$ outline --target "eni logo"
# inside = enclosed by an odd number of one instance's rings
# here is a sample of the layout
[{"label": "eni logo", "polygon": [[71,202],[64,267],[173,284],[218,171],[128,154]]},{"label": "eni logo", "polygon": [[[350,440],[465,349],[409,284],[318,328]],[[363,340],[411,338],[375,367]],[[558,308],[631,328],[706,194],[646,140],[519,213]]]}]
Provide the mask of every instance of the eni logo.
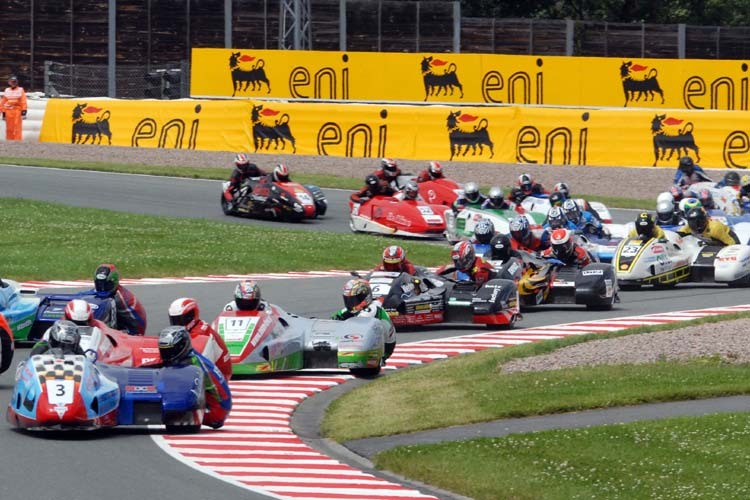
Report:
[{"label": "eni logo", "polygon": [[[339,99],[338,95],[339,89],[341,95],[340,99],[345,100],[349,100],[349,69],[346,67],[340,68],[340,75],[335,68],[329,66],[325,66],[313,72],[309,69],[303,66],[297,66],[291,70],[289,77],[289,87],[290,95],[294,98],[307,99],[311,98],[318,99],[327,99],[334,100]],[[345,66],[349,60],[349,55],[345,54],[341,57]]]},{"label": "eni logo", "polygon": [[[190,122],[188,131],[188,126],[185,121],[179,118],[172,119],[161,125],[154,119],[149,117],[141,119],[135,127],[131,137],[131,147],[153,147],[154,145],[150,141],[158,137],[156,147],[163,148],[167,147],[177,149],[195,149],[198,133],[199,123],[199,119],[195,118]],[[194,112],[196,115],[200,113],[202,109],[201,105],[199,104],[194,107]]]},{"label": "eni logo", "polygon": [[[533,158],[533,153],[542,148],[543,158],[542,163],[547,164],[555,164],[570,165],[572,161],[573,150],[578,150],[577,165],[586,165],[586,155],[588,136],[588,128],[583,127],[576,131],[567,127],[557,127],[545,133],[536,126],[524,126],[518,132],[515,146],[517,162],[536,164],[540,161]],[[582,122],[587,122],[591,116],[585,111],[581,116]],[[563,155],[560,162],[559,154]],[[557,163],[554,158],[558,158]]]},{"label": "eni logo", "polygon": [[484,102],[491,103],[540,104],[544,104],[544,80],[542,71],[543,59],[539,58],[536,61],[536,66],[541,69],[532,75],[523,71],[516,71],[506,76],[500,70],[491,70],[484,74],[481,85],[481,91]]},{"label": "eni logo", "polygon": [[[375,157],[386,157],[387,133],[387,127],[385,123],[378,124],[358,123],[346,128],[335,122],[326,122],[319,128],[316,140],[318,154],[324,156],[373,157],[373,149],[375,149]],[[385,108],[379,112],[379,116],[382,121],[386,120],[388,112]],[[341,150],[343,146],[343,156]]]}]

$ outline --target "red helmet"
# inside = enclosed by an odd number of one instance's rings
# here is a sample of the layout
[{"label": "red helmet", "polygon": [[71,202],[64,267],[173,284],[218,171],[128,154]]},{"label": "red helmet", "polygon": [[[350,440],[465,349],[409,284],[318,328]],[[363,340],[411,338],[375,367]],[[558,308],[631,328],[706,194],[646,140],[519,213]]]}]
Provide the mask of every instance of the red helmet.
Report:
[{"label": "red helmet", "polygon": [[564,259],[572,255],[574,247],[574,243],[571,231],[563,228],[553,230],[551,237],[551,241],[550,239],[553,254],[560,259]]},{"label": "red helmet", "polygon": [[67,303],[64,312],[64,319],[68,320],[80,326],[90,326],[93,319],[93,311],[89,303],[81,299],[74,299]]},{"label": "red helmet", "polygon": [[388,158],[382,158],[381,161],[381,167],[386,177],[391,178],[397,177],[399,173],[399,168],[396,161],[392,159]]},{"label": "red helmet", "polygon": [[403,266],[406,259],[406,252],[402,247],[394,245],[393,246],[389,246],[384,249],[382,257],[382,261],[383,267],[386,271],[399,272],[403,270]]},{"label": "red helmet", "polygon": [[451,258],[456,268],[460,271],[469,271],[474,263],[475,259],[475,251],[473,245],[466,239],[455,244],[451,253]]},{"label": "red helmet", "polygon": [[289,177],[289,171],[286,166],[282,164],[278,164],[274,169],[273,174],[273,180],[276,182],[289,182],[290,178]]},{"label": "red helmet", "polygon": [[199,319],[199,308],[196,300],[191,298],[180,298],[173,301],[170,306],[168,312],[170,325],[175,326],[183,326],[189,331],[193,328]]},{"label": "red helmet", "polygon": [[439,178],[443,177],[442,167],[440,163],[436,161],[431,161],[429,165],[428,170],[430,174],[433,178]]}]

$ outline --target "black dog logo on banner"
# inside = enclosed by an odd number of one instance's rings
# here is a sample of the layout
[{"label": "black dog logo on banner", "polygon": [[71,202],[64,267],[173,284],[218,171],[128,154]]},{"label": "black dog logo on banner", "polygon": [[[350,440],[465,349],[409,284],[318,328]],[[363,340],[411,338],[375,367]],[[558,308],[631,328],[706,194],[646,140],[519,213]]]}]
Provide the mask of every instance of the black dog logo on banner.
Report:
[{"label": "black dog logo on banner", "polygon": [[[274,118],[280,113],[272,109],[264,109],[262,105],[253,105],[251,116],[253,139],[256,153],[260,149],[264,149],[268,150],[272,141],[274,144],[274,149],[278,149],[281,144],[281,149],[285,149],[287,141],[291,142],[293,153],[296,153],[296,141],[290,130],[289,124],[290,116],[286,113],[282,114],[278,119]],[[262,118],[273,118],[273,125],[261,122]]]},{"label": "black dog logo on banner", "polygon": [[[623,62],[620,68],[620,75],[625,96],[625,102],[624,106],[627,107],[629,101],[638,101],[644,96],[644,101],[649,100],[653,101],[655,92],[661,97],[661,104],[664,104],[664,95],[663,91],[660,87],[657,78],[657,70],[652,67],[644,77],[642,73],[649,67],[631,63],[633,61]],[[644,78],[634,78],[634,72]]]},{"label": "black dog logo on banner", "polygon": [[232,96],[234,97],[237,92],[244,92],[248,91],[249,86],[252,85],[251,91],[262,90],[262,83],[265,83],[268,89],[266,93],[270,93],[270,83],[267,77],[264,69],[265,63],[263,59],[258,59],[252,66],[251,64],[256,58],[248,55],[243,55],[239,52],[233,52],[230,57],[229,64],[233,86],[233,91]]},{"label": "black dog logo on banner", "polygon": [[72,114],[72,129],[71,144],[86,144],[91,138],[91,144],[101,144],[103,134],[107,138],[110,146],[112,134],[110,128],[109,119],[111,115],[109,109],[100,114],[103,108],[97,108],[93,106],[88,106],[86,102],[74,106]]},{"label": "black dog logo on banner", "polygon": [[[669,161],[676,152],[678,157],[687,155],[689,149],[695,153],[696,161],[700,161],[699,149],[695,142],[693,131],[694,127],[692,122],[688,122],[674,133],[668,133],[663,126],[676,126],[681,125],[684,120],[657,114],[651,122],[651,130],[653,137],[654,167],[660,159]],[[666,151],[669,151],[669,155],[665,158]]]},{"label": "black dog logo on banner", "polygon": [[[460,99],[464,97],[462,85],[459,81],[456,73],[457,69],[456,64],[441,60],[429,56],[422,59],[421,66],[425,90],[425,101],[431,96],[438,96],[442,90],[443,95],[447,95],[450,89],[450,95],[454,95],[454,88],[457,87],[461,93]],[[441,73],[437,72],[436,69],[447,64],[449,66]]]},{"label": "black dog logo on banner", "polygon": [[[482,155],[484,146],[488,147],[490,151],[490,158],[494,157],[494,143],[491,141],[488,130],[488,121],[485,117],[480,119],[476,116],[461,113],[461,111],[449,112],[446,125],[448,130],[450,145],[450,160],[459,155],[465,156],[471,147],[472,152],[472,156]],[[462,125],[471,127],[469,130],[462,128]],[[460,152],[463,146],[463,153]],[[478,122],[473,125],[472,122]]]}]

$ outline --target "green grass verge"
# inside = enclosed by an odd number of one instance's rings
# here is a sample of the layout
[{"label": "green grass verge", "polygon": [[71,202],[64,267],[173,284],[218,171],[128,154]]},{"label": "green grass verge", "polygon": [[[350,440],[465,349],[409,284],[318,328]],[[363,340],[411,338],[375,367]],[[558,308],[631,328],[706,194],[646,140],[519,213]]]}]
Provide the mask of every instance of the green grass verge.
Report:
[{"label": "green grass verge", "polygon": [[[232,169],[228,167],[186,167],[154,166],[134,164],[115,164],[100,162],[81,162],[41,159],[0,157],[0,163],[31,166],[127,173],[190,178],[197,178],[221,180],[227,180]],[[351,190],[356,190],[362,187],[363,179],[330,175],[293,173],[294,180],[303,184],[314,184],[321,187]],[[654,200],[644,200],[583,194],[575,194],[591,201],[599,201],[610,207],[640,209],[652,207]],[[482,191],[487,192],[490,186],[482,186]],[[506,192],[511,188],[505,187]]]},{"label": "green grass verge", "polygon": [[3,238],[0,247],[2,255],[2,277],[18,280],[36,279],[40,280],[89,278],[98,263],[110,261],[118,265],[122,276],[129,278],[260,272],[281,272],[296,270],[367,269],[379,264],[384,246],[395,244],[403,246],[413,261],[429,266],[444,263],[450,258],[447,246],[360,235],[293,230],[182,218],[172,218],[132,214],[103,210],[74,208],[59,204],[13,199],[0,199],[0,225],[3,229]]},{"label": "green grass verge", "polygon": [[652,364],[587,367],[541,372],[502,374],[499,367],[510,359],[546,353],[558,348],[586,341],[683,327],[700,323],[750,317],[750,313],[737,313],[672,324],[624,330],[607,334],[578,336],[483,351],[396,372],[350,392],[332,403],[322,424],[323,434],[338,441],[401,433],[508,418],[651,402],[692,399],[750,392],[750,365],[735,365],[723,363],[715,359],[703,359],[685,363],[663,362]]},{"label": "green grass verge", "polygon": [[479,500],[512,499],[566,500],[575,498],[680,499],[750,499],[750,452],[750,414],[742,413],[692,418],[681,418],[576,430],[550,431],[497,438],[396,448],[380,454],[374,460],[378,467]]}]

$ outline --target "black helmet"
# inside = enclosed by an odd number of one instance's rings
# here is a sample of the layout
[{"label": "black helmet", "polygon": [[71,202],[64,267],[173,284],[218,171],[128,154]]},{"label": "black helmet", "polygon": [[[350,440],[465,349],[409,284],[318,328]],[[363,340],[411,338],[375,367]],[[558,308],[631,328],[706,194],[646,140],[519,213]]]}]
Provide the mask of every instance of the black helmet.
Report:
[{"label": "black helmet", "polygon": [[692,231],[698,233],[702,233],[706,228],[708,224],[708,218],[705,210],[702,206],[692,208],[688,211],[686,217],[688,224]]},{"label": "black helmet", "polygon": [[96,292],[113,294],[117,289],[119,285],[119,272],[114,264],[102,264],[95,270],[94,283]]},{"label": "black helmet", "polygon": [[653,217],[647,212],[643,212],[636,218],[635,225],[636,231],[639,236],[644,239],[649,239],[652,237],[655,224]]},{"label": "black helmet", "polygon": [[737,172],[733,171],[731,171],[724,175],[724,181],[725,185],[730,186],[740,186],[740,176]]},{"label": "black helmet", "polygon": [[682,172],[687,175],[691,175],[694,171],[694,163],[692,159],[688,156],[682,156],[679,161],[679,165],[678,169]]},{"label": "black helmet", "polygon": [[372,174],[368,174],[365,178],[365,183],[369,188],[374,189],[379,187],[379,183],[380,181],[378,177],[376,175]]},{"label": "black helmet", "polygon": [[512,249],[512,244],[509,235],[501,233],[493,237],[490,243],[491,248],[490,255],[491,260],[507,261],[510,257]]},{"label": "black helmet", "polygon": [[491,220],[484,218],[479,220],[474,230],[474,234],[475,238],[478,243],[487,244],[490,242],[495,233],[494,225]]},{"label": "black helmet", "polygon": [[185,327],[176,325],[164,328],[160,333],[158,339],[158,346],[163,364],[167,366],[176,364],[186,359],[192,347],[190,336]]},{"label": "black helmet", "polygon": [[509,199],[515,203],[519,203],[523,200],[524,196],[523,192],[520,187],[516,186],[510,190]]},{"label": "black helmet", "polygon": [[64,351],[73,351],[77,345],[78,347],[80,340],[80,334],[76,324],[67,320],[59,320],[51,327],[49,335],[49,346],[52,348],[60,348]]},{"label": "black helmet", "polygon": [[551,193],[549,197],[550,205],[553,207],[557,206],[561,207],[566,198],[565,194],[561,191],[556,191]]}]

